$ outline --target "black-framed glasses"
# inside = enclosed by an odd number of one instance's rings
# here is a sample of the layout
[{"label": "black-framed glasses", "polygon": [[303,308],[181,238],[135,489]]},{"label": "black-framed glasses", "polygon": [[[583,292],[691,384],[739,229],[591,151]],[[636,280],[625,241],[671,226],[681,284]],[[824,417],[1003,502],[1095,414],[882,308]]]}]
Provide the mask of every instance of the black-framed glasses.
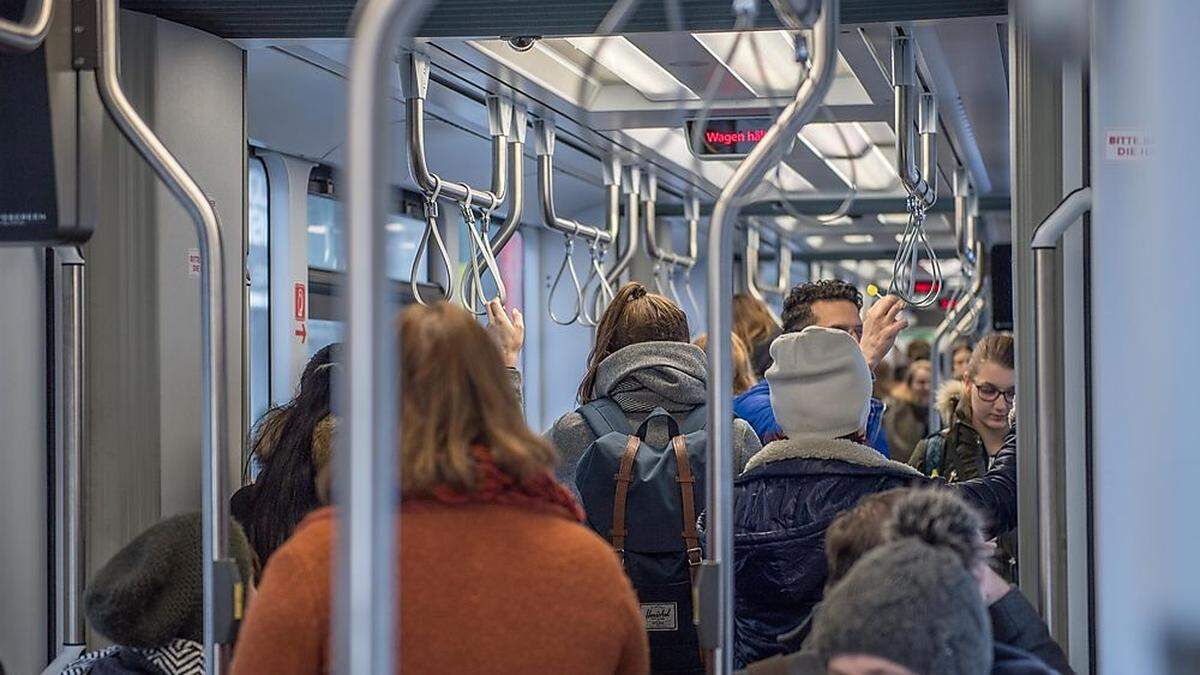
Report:
[{"label": "black-framed glasses", "polygon": [[990,403],[995,402],[1002,394],[1007,404],[1012,405],[1014,402],[1016,393],[1015,389],[1006,390],[1002,390],[988,383],[982,383],[975,382],[976,387],[976,391],[981,400]]}]

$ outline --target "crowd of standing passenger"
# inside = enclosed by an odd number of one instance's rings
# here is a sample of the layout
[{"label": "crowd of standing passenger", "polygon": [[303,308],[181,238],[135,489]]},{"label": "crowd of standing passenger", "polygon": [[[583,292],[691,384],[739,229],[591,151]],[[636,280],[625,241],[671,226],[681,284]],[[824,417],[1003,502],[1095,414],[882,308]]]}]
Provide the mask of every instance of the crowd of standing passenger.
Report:
[{"label": "crowd of standing passenger", "polygon": [[[677,304],[631,282],[620,289],[601,316],[574,409],[540,435],[527,428],[521,408],[523,317],[492,302],[486,329],[466,311],[445,303],[407,308],[400,316],[399,495],[405,542],[397,554],[399,667],[407,673],[701,673],[706,667],[691,620],[692,587],[704,540],[707,372],[704,335],[694,345],[687,316]],[[1012,337],[997,334],[953,348],[954,378],[937,394],[942,429],[930,429],[932,355],[913,345],[899,383],[884,393],[877,379],[906,324],[899,299],[888,295],[862,313],[863,296],[847,282],[822,281],[798,285],[787,295],[779,321],[764,303],[743,295],[734,299],[734,420],[735,662],[752,673],[1070,673],[1066,660],[1029,604],[990,565],[996,538],[1015,526],[1016,488]],[[340,346],[320,350],[305,369],[294,400],[267,413],[257,426],[253,447],[258,478],[235,494],[233,548],[248,609],[235,649],[233,673],[329,673],[334,552],[339,520],[331,501],[329,465],[338,424],[330,403]],[[113,559],[89,585],[88,617],[116,645],[83,657],[68,673],[200,673],[198,516],[153,527]]]}]

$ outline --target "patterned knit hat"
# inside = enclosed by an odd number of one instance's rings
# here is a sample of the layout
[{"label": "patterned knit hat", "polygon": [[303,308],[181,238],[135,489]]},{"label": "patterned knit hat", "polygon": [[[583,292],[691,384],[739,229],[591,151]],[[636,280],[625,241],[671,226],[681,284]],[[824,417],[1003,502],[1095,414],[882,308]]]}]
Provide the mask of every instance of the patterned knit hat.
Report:
[{"label": "patterned knit hat", "polygon": [[[159,648],[176,639],[203,641],[203,561],[202,522],[200,513],[190,513],[167,518],[137,537],[114,556],[96,575],[87,589],[84,598],[85,612],[94,629],[119,645],[142,648]],[[229,533],[229,550],[245,583],[252,578],[253,553],[242,529],[234,522]]]}]

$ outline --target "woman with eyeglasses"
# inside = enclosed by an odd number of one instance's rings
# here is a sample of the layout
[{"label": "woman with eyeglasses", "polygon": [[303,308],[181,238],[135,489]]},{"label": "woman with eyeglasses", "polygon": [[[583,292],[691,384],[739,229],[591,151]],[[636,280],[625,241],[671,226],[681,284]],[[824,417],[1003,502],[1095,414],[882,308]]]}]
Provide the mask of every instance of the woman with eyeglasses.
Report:
[{"label": "woman with eyeglasses", "polygon": [[968,363],[962,380],[949,382],[938,391],[937,404],[944,426],[937,434],[917,444],[909,463],[927,475],[944,477],[950,483],[983,475],[1002,446],[1010,426],[1010,417],[1015,397],[1014,345],[1012,336],[1005,334],[989,334],[977,344]]},{"label": "woman with eyeglasses", "polygon": [[[943,478],[948,482],[953,483],[982,476],[988,471],[1003,444],[1011,426],[1010,417],[1014,408],[1015,396],[1014,340],[1009,334],[989,334],[976,345],[967,363],[962,379],[949,382],[938,391],[937,406],[944,426],[938,433],[918,443],[908,464],[928,475]],[[1000,538],[997,554],[1001,574],[1011,581],[1016,577],[1015,539],[1007,535]]]}]

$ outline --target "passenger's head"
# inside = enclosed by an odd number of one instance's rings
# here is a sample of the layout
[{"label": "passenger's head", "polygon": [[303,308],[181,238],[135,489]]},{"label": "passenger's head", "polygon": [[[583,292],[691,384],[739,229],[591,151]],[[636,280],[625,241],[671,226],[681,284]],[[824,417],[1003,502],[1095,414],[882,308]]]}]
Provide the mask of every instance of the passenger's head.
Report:
[{"label": "passenger's head", "polygon": [[[118,645],[141,648],[156,648],[165,646],[177,639],[203,641],[203,537],[200,513],[188,513],[163,520],[138,536],[121,550],[98,571],[85,591],[84,608],[89,622],[95,630]],[[255,557],[242,529],[234,522],[229,533],[229,554],[234,559],[241,582],[248,588],[252,582]]]},{"label": "passenger's head", "polygon": [[798,332],[810,326],[819,326],[845,331],[858,340],[862,338],[862,321],[859,313],[863,304],[862,295],[855,286],[841,280],[822,280],[798,285],[790,291],[783,304],[782,324],[784,333]]},{"label": "passenger's head", "polygon": [[[925,675],[990,673],[992,657],[991,628],[977,570],[986,562],[979,515],[949,491],[907,490],[868,497],[850,512],[839,517],[827,534],[831,586],[815,619],[809,646],[829,660],[831,672],[853,673],[870,672],[855,668],[855,657],[871,657]],[[897,674],[904,670],[881,670]]]},{"label": "passenger's head", "polygon": [[779,326],[764,302],[748,294],[735,294],[733,298],[732,310],[733,316],[733,333],[742,340],[748,349],[752,349],[762,341],[772,339],[779,331]]},{"label": "passenger's head", "polygon": [[929,342],[921,339],[914,339],[908,343],[905,352],[908,362],[911,364],[918,361],[928,361],[931,357],[931,346]]},{"label": "passenger's head", "polygon": [[262,469],[256,480],[251,512],[242,524],[255,550],[264,562],[292,533],[304,516],[321,505],[317,489],[317,477],[329,456],[329,447],[314,446],[319,425],[331,423],[332,382],[339,358],[340,344],[333,344],[320,349],[310,360],[303,371],[296,395],[290,402],[265,414],[258,424],[253,450],[262,463]]},{"label": "passenger's head", "polygon": [[845,331],[817,326],[811,326],[798,333],[788,333],[776,339],[770,349],[775,364],[767,371],[772,409],[783,432],[789,439],[828,439],[858,436],[865,428],[870,408],[872,385],[870,370],[855,339]]},{"label": "passenger's head", "polygon": [[[731,336],[732,340],[732,357],[734,372],[733,391],[734,395],[742,393],[754,386],[756,381],[751,364],[749,354],[745,344],[736,333]],[[708,345],[707,334],[701,334],[693,343],[707,353]]]},{"label": "passenger's head", "polygon": [[955,552],[967,568],[974,571],[986,563],[988,554],[983,537],[983,520],[979,514],[954,493],[944,490],[897,488],[863,497],[854,508],[839,515],[827,528],[825,545],[828,568],[827,586],[831,587],[846,576],[855,563],[873,549],[898,538],[915,537],[932,544],[945,547]]},{"label": "passenger's head", "polygon": [[961,379],[966,371],[967,365],[972,354],[972,347],[969,341],[965,339],[957,340],[952,349],[952,377],[955,379]]},{"label": "passenger's head", "polygon": [[914,402],[923,406],[929,406],[932,395],[932,363],[927,360],[919,360],[914,362],[908,367],[906,375],[906,384]]},{"label": "passenger's head", "polygon": [[598,322],[594,346],[589,356],[588,367],[577,394],[579,402],[586,403],[594,399],[594,388],[600,363],[607,357],[620,349],[634,344],[657,341],[690,343],[690,332],[686,314],[679,306],[664,296],[648,292],[645,286],[636,282],[629,282],[619,289]]},{"label": "passenger's head", "polygon": [[467,493],[475,491],[477,474],[476,445],[487,449],[497,468],[520,483],[542,475],[553,466],[557,454],[545,441],[526,426],[516,395],[502,364],[502,357],[493,339],[468,312],[447,302],[427,306],[414,305],[406,309],[400,318],[401,354],[401,485],[403,496],[428,496],[441,487]]},{"label": "passenger's head", "polygon": [[989,334],[977,343],[972,353],[963,376],[970,407],[973,426],[999,432],[1009,428],[1009,414],[1015,402],[1015,380],[1014,341],[1010,334]]}]

